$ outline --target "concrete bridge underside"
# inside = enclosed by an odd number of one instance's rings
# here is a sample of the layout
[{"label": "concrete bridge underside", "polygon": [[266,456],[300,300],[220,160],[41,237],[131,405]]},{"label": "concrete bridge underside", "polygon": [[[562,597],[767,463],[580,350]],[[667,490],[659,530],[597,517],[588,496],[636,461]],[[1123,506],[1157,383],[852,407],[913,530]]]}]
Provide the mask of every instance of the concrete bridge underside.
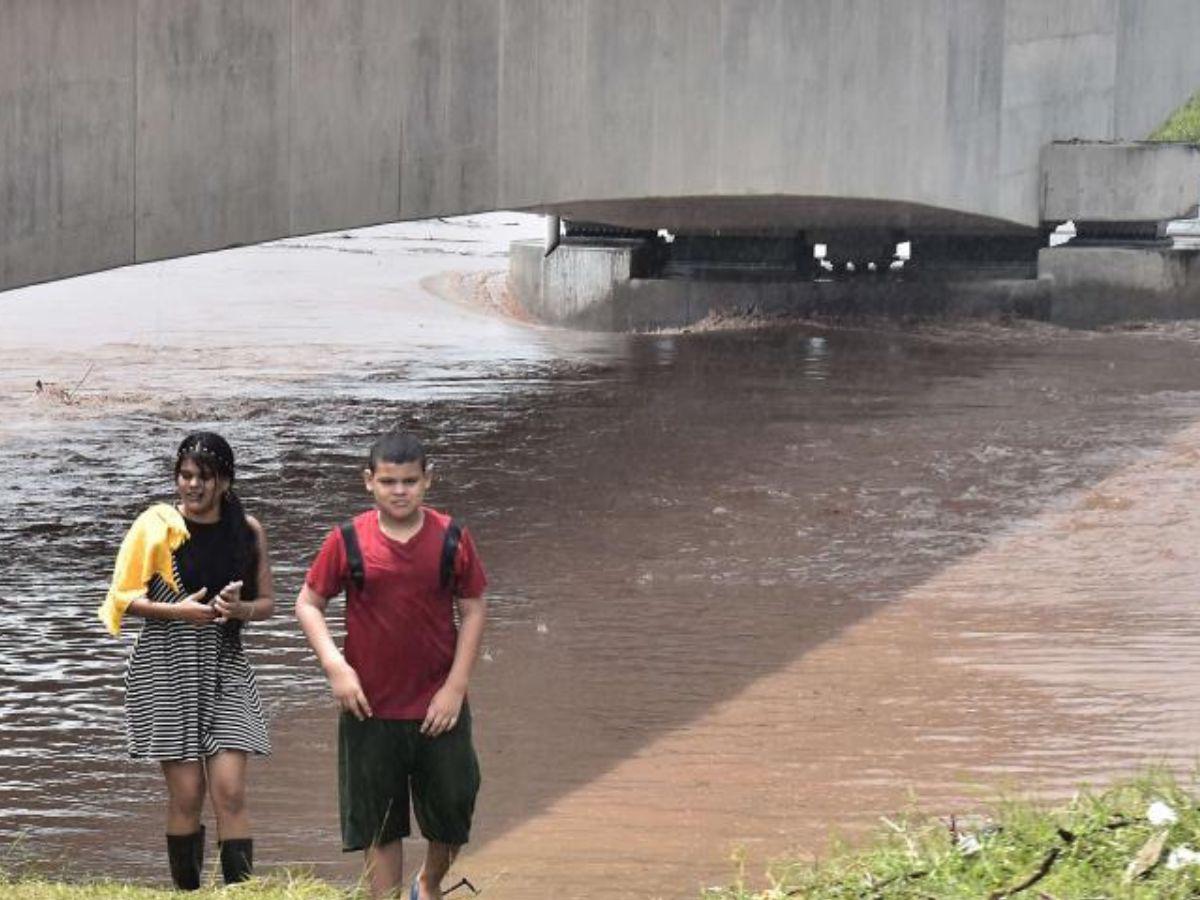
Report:
[{"label": "concrete bridge underside", "polygon": [[1190,0],[648,0],[0,0],[0,288],[285,236],[381,222],[494,209],[530,209],[631,227],[703,232],[879,228],[1013,230],[1037,228],[1042,219],[1039,152],[1051,139],[1141,138],[1200,84],[1200,3]]}]

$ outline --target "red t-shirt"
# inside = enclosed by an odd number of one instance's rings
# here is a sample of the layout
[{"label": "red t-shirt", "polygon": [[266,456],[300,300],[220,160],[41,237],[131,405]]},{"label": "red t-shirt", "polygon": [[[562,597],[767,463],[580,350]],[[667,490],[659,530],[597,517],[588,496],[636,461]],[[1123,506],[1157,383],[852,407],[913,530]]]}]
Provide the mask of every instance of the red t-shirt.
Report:
[{"label": "red t-shirt", "polygon": [[469,531],[462,529],[451,585],[444,589],[439,584],[444,535],[451,517],[424,506],[423,526],[405,543],[384,535],[374,509],[356,516],[353,523],[364,560],[365,576],[361,591],[350,578],[344,542],[339,527],[331,530],[307,573],[306,584],[325,599],[347,591],[345,657],[357,674],[374,715],[385,720],[423,720],[432,697],[443,686],[454,660],[457,637],[452,597],[481,598],[488,581]]}]

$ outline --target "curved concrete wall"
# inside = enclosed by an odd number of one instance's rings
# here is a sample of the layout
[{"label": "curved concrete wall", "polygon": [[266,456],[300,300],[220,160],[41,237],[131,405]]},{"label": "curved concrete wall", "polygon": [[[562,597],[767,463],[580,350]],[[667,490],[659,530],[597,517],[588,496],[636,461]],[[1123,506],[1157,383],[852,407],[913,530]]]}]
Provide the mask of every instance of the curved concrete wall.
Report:
[{"label": "curved concrete wall", "polygon": [[1188,44],[1200,30],[1200,3],[1188,0],[638,0],[0,0],[0,288],[104,268],[296,234],[385,221],[500,208],[532,208],[632,225],[673,227],[1034,226],[1040,218],[1039,151],[1050,139],[1141,137],[1200,84],[1200,56]]}]

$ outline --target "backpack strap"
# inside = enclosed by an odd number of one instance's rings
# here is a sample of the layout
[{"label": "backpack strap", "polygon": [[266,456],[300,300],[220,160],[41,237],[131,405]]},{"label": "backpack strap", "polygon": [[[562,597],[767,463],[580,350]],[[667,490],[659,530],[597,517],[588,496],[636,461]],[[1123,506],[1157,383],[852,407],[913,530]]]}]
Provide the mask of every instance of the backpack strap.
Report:
[{"label": "backpack strap", "polygon": [[[358,589],[362,591],[365,581],[365,563],[352,519],[339,526],[345,549],[350,578]],[[440,584],[443,590],[451,585],[454,575],[454,567],[461,538],[461,526],[452,518],[445,531],[440,562]]]},{"label": "backpack strap", "polygon": [[461,528],[458,522],[452,519],[446,529],[443,543],[440,567],[440,584],[443,590],[451,586],[454,575],[454,567],[461,536]]},{"label": "backpack strap", "polygon": [[364,560],[354,525],[353,519],[340,525],[340,529],[345,549],[350,577],[358,590],[362,591],[365,581],[365,567]]}]

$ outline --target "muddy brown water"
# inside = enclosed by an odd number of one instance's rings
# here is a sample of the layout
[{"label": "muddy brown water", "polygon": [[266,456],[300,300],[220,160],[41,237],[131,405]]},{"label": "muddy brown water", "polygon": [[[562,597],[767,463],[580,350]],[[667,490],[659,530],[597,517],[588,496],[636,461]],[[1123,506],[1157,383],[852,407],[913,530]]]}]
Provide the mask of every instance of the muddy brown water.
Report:
[{"label": "muddy brown water", "polygon": [[[357,469],[372,434],[401,421],[427,435],[437,467],[431,503],[451,511],[475,531],[492,579],[491,621],[471,690],[485,779],[474,840],[459,867],[492,896],[687,896],[731,876],[730,848],[745,848],[752,880],[781,853],[817,854],[832,833],[858,835],[914,792],[939,809],[979,806],[978,785],[1016,784],[1051,796],[1155,759],[1184,768],[1195,755],[1197,643],[1194,487],[1200,486],[1200,342],[1188,327],[1143,334],[1079,334],[1032,327],[822,328],[811,326],[644,336],[586,335],[510,323],[432,295],[420,282],[440,272],[500,268],[504,242],[527,226],[496,217],[298,240],[13,292],[0,298],[0,571],[0,859],[53,871],[163,882],[161,787],[156,768],[124,759],[120,675],[133,638],[107,639],[94,617],[122,531],[147,500],[169,496],[169,453],[183,432],[200,425],[224,431],[239,453],[242,494],[271,537],[281,612],[246,635],[271,721],[275,755],[252,766],[251,802],[261,866],[300,865],[349,884],[359,861],[337,851],[332,711],[324,684],[289,613],[308,560],[330,526],[363,506]],[[34,394],[34,377],[68,392]]]}]

